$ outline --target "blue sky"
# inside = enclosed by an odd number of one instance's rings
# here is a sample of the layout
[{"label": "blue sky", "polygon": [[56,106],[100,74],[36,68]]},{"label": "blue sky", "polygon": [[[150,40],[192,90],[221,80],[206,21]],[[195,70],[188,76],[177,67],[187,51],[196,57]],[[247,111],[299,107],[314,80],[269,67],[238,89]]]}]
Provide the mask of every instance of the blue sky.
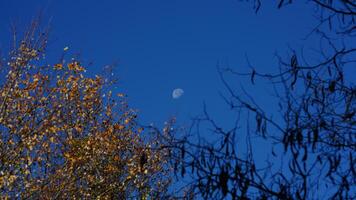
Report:
[{"label": "blue sky", "polygon": [[[263,1],[263,6],[256,15],[251,4],[241,0],[77,0],[0,0],[0,49],[7,49],[11,40],[10,23],[14,22],[19,31],[24,31],[31,18],[37,15],[40,10],[44,12],[43,25],[51,21],[51,31],[47,54],[49,63],[56,63],[65,46],[69,47],[68,55],[80,53],[80,57],[84,64],[94,62],[86,68],[89,75],[100,73],[104,66],[119,61],[115,75],[120,80],[117,91],[127,94],[130,106],[138,109],[141,122],[147,124],[152,122],[159,126],[176,114],[179,125],[189,125],[191,118],[202,113],[204,101],[210,113],[223,127],[229,127],[235,118],[219,95],[219,91],[225,91],[216,69],[218,61],[239,71],[250,71],[244,58],[247,54],[252,65],[259,71],[270,72],[278,70],[275,54],[277,52],[283,55],[292,48],[299,50],[304,46],[318,47],[318,41],[311,38],[304,40],[305,37],[318,22],[313,16],[313,6],[307,4],[303,1],[296,1],[291,5],[278,10],[272,1]],[[277,115],[276,101],[271,97],[272,87],[259,79],[253,88],[247,78],[228,79],[235,89],[244,87],[267,112]],[[257,163],[262,162],[270,153],[269,145],[256,138],[253,142]],[[184,95],[178,99],[173,99],[171,95],[175,88],[184,88]],[[309,49],[306,56],[311,56],[316,53]],[[246,145],[246,141],[239,138],[239,144]],[[321,56],[317,55],[313,61],[318,62]],[[345,73],[353,81],[352,73]]]},{"label": "blue sky", "polygon": [[[116,75],[119,79],[119,91],[127,94],[131,106],[139,110],[139,116],[144,123],[154,122],[159,124],[176,114],[180,122],[189,124],[189,119],[202,112],[203,102],[207,104],[209,111],[218,119],[225,121],[227,108],[217,92],[224,90],[215,67],[218,62],[222,62],[238,70],[248,70],[245,60],[246,53],[257,70],[272,71],[277,69],[274,53],[279,52],[283,54],[288,49],[288,45],[298,48],[304,43],[303,38],[316,22],[311,13],[310,6],[300,2],[280,10],[276,10],[276,5],[270,4],[265,4],[257,15],[250,4],[234,0],[114,0],[97,1],[91,0],[32,0],[1,0],[0,5],[0,47],[5,48],[9,45],[10,33],[10,23],[15,22],[20,30],[24,30],[30,18],[34,16],[42,9],[44,12],[43,25],[51,19],[51,32],[48,50],[49,58],[53,58],[53,64],[65,46],[69,46],[69,54],[80,53],[84,63],[94,62],[92,66],[88,67],[88,73],[93,74],[99,73],[105,65],[119,61]],[[257,95],[256,98],[267,106],[270,99],[266,97],[264,87],[247,88]],[[182,88],[185,92],[181,98],[173,100],[171,94],[174,88]],[[236,86],[245,85],[242,81],[236,80]]]}]

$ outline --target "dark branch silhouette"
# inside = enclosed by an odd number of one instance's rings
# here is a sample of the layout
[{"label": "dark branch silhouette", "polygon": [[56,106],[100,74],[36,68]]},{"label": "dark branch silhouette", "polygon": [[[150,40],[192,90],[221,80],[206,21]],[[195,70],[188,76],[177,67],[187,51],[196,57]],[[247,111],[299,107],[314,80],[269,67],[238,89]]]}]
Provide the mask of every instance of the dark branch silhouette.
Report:
[{"label": "dark branch silhouette", "polygon": [[[309,35],[320,39],[319,63],[307,62],[310,58],[292,49],[290,57],[284,57],[277,55],[279,68],[277,73],[260,72],[253,67],[247,58],[251,71],[244,72],[228,67],[218,65],[218,72],[222,82],[226,89],[221,95],[226,103],[237,116],[236,122],[232,128],[228,129],[221,127],[209,114],[205,105],[203,115],[194,119],[192,127],[184,137],[176,137],[174,132],[166,128],[165,137],[162,141],[167,143],[165,147],[171,150],[171,156],[177,179],[185,181],[183,198],[227,199],[356,199],[356,89],[353,78],[349,78],[349,73],[355,66],[356,49],[353,43],[344,43],[343,41],[354,37],[356,4],[352,1],[312,0],[307,1],[317,9],[320,22]],[[243,87],[239,90],[230,81],[232,76],[248,81],[253,85],[257,85],[260,80],[269,81],[275,92],[276,102],[279,108],[279,113],[269,113],[255,101],[251,92],[247,92]],[[266,150],[272,154],[266,160],[266,164],[261,164],[256,159],[252,138],[258,138],[272,145]],[[241,128],[243,124],[246,131],[246,150],[239,154],[242,148],[237,147],[237,136],[241,142]],[[277,7],[281,8],[294,2],[279,0]],[[256,12],[264,5],[258,0],[254,2]],[[243,118],[248,118],[246,123],[241,122]]]}]

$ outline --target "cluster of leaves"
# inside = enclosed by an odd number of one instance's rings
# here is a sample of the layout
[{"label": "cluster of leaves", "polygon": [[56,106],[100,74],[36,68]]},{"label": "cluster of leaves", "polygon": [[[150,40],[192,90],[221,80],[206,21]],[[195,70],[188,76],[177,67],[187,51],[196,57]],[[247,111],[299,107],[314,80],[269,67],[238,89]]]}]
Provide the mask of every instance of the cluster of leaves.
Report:
[{"label": "cluster of leaves", "polygon": [[54,198],[73,199],[96,199],[158,198],[165,193],[170,180],[168,175],[169,169],[166,162],[167,150],[155,151],[160,144],[152,139],[145,139],[143,129],[135,122],[136,114],[127,105],[121,94],[117,96],[110,91],[104,93],[105,84],[102,78],[98,76],[91,78],[85,76],[85,69],[77,60],[71,60],[68,64],[62,60],[54,65],[41,65],[47,40],[47,34],[38,34],[37,24],[34,23],[21,41],[18,48],[11,50],[8,64],[3,66],[5,74],[0,89],[0,196],[7,198],[36,198],[50,199]]}]

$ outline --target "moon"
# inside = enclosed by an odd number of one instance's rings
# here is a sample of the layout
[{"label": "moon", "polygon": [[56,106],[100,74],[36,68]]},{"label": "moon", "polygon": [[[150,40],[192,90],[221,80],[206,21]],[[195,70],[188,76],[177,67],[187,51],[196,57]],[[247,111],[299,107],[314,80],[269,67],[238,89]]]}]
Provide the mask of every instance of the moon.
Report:
[{"label": "moon", "polygon": [[177,99],[181,97],[184,93],[184,90],[180,88],[175,88],[177,89],[174,89],[172,93],[172,97],[173,99]]}]

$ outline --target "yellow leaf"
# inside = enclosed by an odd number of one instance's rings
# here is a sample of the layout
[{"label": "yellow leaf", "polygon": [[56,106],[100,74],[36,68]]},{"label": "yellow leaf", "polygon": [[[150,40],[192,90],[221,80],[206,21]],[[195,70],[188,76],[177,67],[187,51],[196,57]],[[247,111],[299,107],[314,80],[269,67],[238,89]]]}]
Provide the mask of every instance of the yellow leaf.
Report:
[{"label": "yellow leaf", "polygon": [[60,62],[58,65],[57,63],[54,67],[54,69],[59,70],[63,68],[63,66]]}]

